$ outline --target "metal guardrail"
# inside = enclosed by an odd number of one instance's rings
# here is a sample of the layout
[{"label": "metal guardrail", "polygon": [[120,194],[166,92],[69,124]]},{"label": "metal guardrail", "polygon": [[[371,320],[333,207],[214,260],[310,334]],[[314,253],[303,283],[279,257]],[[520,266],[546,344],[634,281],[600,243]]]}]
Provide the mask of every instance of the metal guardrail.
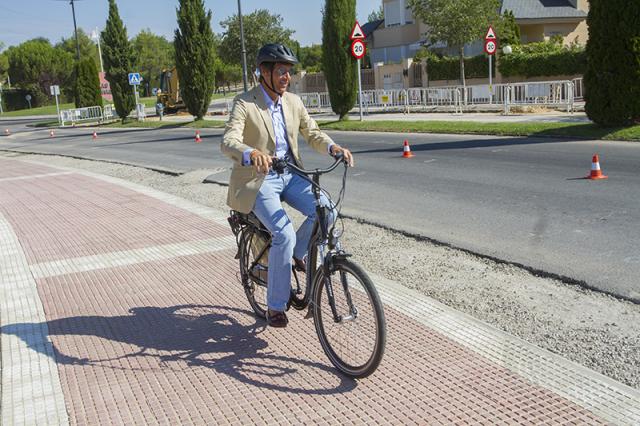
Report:
[{"label": "metal guardrail", "polygon": [[90,122],[92,121],[101,122],[104,120],[103,111],[102,107],[98,106],[94,106],[90,107],[80,108],[64,110],[60,111],[60,121],[62,126],[69,125],[74,125],[81,122]]},{"label": "metal guardrail", "polygon": [[[400,111],[404,112],[435,111],[448,111],[459,114],[480,109],[480,107],[502,109],[504,113],[508,114],[511,108],[517,106],[542,106],[565,109],[569,112],[573,111],[574,104],[577,94],[582,100],[582,79],[555,81],[498,84],[491,86],[485,85],[458,86],[362,91],[364,112],[377,111]],[[300,96],[305,106],[311,111],[321,112],[330,111],[331,107],[327,91],[319,93],[302,93]],[[358,99],[355,106],[360,105]]]},{"label": "metal guardrail", "polygon": [[[62,126],[74,125],[78,123],[85,123],[94,122],[98,124],[119,118],[113,104],[108,104],[103,107],[97,106],[64,110],[60,111],[60,122]],[[153,108],[146,108],[144,104],[137,104],[135,109],[131,112],[130,116],[134,117],[143,122],[147,115],[153,112]]]},{"label": "metal guardrail", "polygon": [[110,120],[118,118],[118,115],[114,107],[114,105],[110,104],[109,105],[105,105],[103,109],[103,118],[106,122],[106,120]]},{"label": "metal guardrail", "polygon": [[584,92],[583,79],[584,78],[580,77],[572,80],[572,81],[574,85],[574,101],[579,102],[583,102],[584,100]]}]

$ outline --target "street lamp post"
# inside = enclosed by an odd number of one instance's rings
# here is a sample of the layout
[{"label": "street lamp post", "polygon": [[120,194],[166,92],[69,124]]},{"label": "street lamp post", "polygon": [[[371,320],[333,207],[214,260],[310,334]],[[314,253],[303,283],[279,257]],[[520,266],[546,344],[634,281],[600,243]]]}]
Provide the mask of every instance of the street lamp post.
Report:
[{"label": "street lamp post", "polygon": [[243,74],[244,92],[248,92],[247,72],[246,51],[244,39],[243,22],[241,8],[241,0],[238,0],[238,12],[240,28],[240,33],[242,53],[243,69]]},{"label": "street lamp post", "polygon": [[[510,102],[511,88],[509,84],[503,86],[503,93],[504,111],[504,115],[508,115],[510,109],[509,104]],[[512,53],[513,51],[512,47],[510,45],[506,45],[502,48],[502,52],[504,55],[508,55]]]},{"label": "street lamp post", "polygon": [[74,3],[75,0],[70,0],[70,3],[72,7],[72,11],[74,24],[74,29],[76,44],[77,56],[77,60],[80,60],[80,53],[79,42],[78,38],[76,21]]},{"label": "street lamp post", "polygon": [[92,31],[91,38],[97,41],[98,50],[99,52],[100,66],[100,70],[103,74],[104,72],[103,65],[103,61],[101,52],[100,33],[99,33],[97,28],[96,28]]}]

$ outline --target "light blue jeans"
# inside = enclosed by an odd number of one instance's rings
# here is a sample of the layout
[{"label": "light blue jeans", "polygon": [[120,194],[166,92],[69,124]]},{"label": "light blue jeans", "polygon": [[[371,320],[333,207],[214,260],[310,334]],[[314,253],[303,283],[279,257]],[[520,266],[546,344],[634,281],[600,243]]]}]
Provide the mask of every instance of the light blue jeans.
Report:
[{"label": "light blue jeans", "polygon": [[[307,247],[313,231],[313,225],[316,217],[315,200],[310,183],[299,176],[288,172],[279,175],[271,170],[264,180],[258,193],[254,207],[253,212],[271,233],[272,237],[272,244],[269,253],[267,303],[270,310],[284,311],[290,296],[292,267],[292,256],[302,260],[307,252]],[[306,216],[306,220],[302,224],[296,233],[293,225],[283,208],[281,201],[285,202]],[[321,193],[321,205],[329,207],[329,202],[325,195]],[[328,220],[332,223],[335,219],[336,213],[333,209]]]}]

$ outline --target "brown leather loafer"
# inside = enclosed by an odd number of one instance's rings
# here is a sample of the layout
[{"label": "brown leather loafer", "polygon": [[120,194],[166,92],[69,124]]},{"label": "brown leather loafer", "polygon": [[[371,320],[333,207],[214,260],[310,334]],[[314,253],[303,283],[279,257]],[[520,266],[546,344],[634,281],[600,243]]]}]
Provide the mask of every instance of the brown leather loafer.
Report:
[{"label": "brown leather loafer", "polygon": [[267,322],[269,326],[273,327],[282,328],[286,327],[288,323],[288,319],[285,312],[275,311],[268,309],[267,314]]}]

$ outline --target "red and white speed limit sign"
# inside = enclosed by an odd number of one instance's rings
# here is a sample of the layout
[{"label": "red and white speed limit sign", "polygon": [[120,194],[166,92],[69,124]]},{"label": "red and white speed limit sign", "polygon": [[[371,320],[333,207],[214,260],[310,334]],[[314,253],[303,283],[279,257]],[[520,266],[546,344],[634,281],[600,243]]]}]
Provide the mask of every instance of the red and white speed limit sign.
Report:
[{"label": "red and white speed limit sign", "polygon": [[351,47],[351,53],[354,58],[359,59],[363,58],[364,57],[366,52],[366,48],[364,42],[360,39],[355,39],[357,40],[353,40]]},{"label": "red and white speed limit sign", "polygon": [[495,40],[485,40],[485,44],[484,48],[485,52],[489,55],[494,55],[497,49],[497,45]]}]

